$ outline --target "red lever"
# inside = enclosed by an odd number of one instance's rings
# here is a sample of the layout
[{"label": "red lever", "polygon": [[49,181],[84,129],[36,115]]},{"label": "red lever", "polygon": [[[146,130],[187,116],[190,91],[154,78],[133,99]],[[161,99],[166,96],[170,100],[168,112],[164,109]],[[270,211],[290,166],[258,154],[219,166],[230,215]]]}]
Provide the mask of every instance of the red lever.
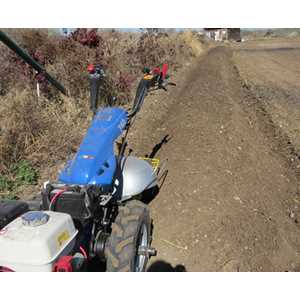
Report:
[{"label": "red lever", "polygon": [[161,69],[160,67],[157,67],[152,70],[152,74],[157,75],[157,74],[161,74],[161,78],[163,81],[166,77],[168,70],[168,64],[162,64],[162,65]]},{"label": "red lever", "polygon": [[95,66],[93,64],[89,64],[87,69],[90,74],[94,73],[95,71]]},{"label": "red lever", "polygon": [[162,67],[162,79],[164,80],[166,77],[168,70],[168,64],[163,64]]}]

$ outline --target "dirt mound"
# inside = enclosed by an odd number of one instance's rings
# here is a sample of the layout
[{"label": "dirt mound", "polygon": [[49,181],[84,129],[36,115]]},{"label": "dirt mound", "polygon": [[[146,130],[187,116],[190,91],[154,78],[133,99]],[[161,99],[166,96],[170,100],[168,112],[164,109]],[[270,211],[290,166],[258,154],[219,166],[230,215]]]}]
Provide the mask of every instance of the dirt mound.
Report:
[{"label": "dirt mound", "polygon": [[159,252],[158,259],[174,266],[181,265],[188,271],[279,271],[295,269],[300,261],[298,251],[300,244],[298,220],[297,175],[290,165],[285,155],[275,137],[273,127],[268,125],[254,95],[245,88],[244,83],[232,61],[232,49],[220,47],[210,51],[208,55],[201,58],[189,72],[183,75],[184,81],[179,81],[177,87],[167,96],[155,95],[153,101],[146,103],[135,126],[137,131],[132,133],[131,141],[140,156],[148,153],[167,135],[170,141],[163,145],[157,155],[163,159],[168,159],[169,174],[159,195],[151,204],[154,221],[154,244]]}]

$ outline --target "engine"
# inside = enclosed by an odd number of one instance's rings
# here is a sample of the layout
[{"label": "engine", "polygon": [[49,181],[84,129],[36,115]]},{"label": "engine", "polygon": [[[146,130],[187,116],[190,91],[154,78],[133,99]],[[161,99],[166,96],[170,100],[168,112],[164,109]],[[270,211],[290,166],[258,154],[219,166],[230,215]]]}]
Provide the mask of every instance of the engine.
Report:
[{"label": "engine", "polygon": [[32,211],[22,214],[0,230],[0,266],[3,270],[22,271],[53,271],[55,268],[59,270],[60,265],[65,265],[67,258],[73,257],[78,231],[75,227],[71,215],[63,213],[50,211]]}]

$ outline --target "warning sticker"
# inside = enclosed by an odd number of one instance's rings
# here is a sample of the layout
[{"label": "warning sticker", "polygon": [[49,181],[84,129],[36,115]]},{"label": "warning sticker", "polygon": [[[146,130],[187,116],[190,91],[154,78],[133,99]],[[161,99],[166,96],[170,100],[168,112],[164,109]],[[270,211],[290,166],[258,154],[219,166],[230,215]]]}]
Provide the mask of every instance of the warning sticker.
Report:
[{"label": "warning sticker", "polygon": [[57,241],[60,248],[65,242],[69,240],[70,236],[68,231],[67,230],[63,232],[57,237]]}]

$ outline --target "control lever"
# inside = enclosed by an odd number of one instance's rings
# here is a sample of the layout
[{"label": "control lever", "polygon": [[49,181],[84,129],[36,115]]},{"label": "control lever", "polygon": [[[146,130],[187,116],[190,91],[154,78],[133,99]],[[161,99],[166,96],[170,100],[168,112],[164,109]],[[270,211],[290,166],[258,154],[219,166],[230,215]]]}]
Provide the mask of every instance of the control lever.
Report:
[{"label": "control lever", "polygon": [[88,67],[89,76],[90,80],[90,109],[92,110],[94,117],[97,111],[99,96],[100,85],[101,81],[106,75],[102,66],[98,65],[95,66],[91,64]]}]

